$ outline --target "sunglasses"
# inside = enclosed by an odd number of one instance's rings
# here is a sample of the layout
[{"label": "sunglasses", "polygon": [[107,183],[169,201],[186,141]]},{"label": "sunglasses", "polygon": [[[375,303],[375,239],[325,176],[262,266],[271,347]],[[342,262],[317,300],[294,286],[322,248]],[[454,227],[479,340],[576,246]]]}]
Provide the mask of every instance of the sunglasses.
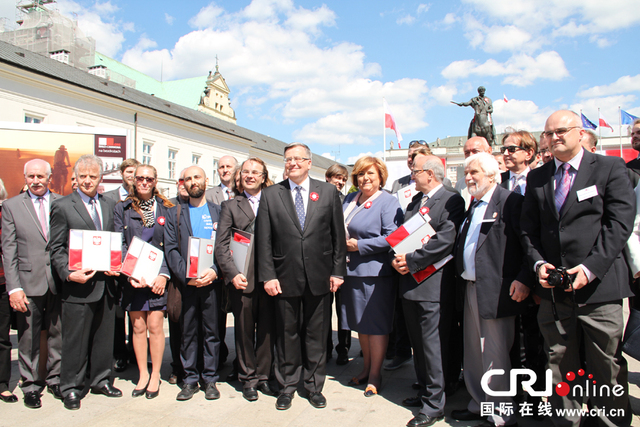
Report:
[{"label": "sunglasses", "polygon": [[511,155],[519,150],[527,151],[523,148],[518,146],[513,145],[511,146],[504,146],[500,148],[500,152],[503,154],[508,151]]},{"label": "sunglasses", "polygon": [[412,146],[419,145],[426,146],[428,145],[426,141],[422,140],[414,140],[409,143],[409,148],[414,147]]},{"label": "sunglasses", "polygon": [[135,176],[136,182],[142,183],[143,182],[153,183],[155,180],[155,178],[153,177],[149,177]]}]

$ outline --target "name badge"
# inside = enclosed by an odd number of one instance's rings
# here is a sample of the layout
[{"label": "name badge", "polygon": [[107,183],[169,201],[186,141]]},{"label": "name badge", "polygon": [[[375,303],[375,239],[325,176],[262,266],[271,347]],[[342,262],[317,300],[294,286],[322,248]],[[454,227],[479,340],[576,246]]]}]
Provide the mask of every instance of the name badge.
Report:
[{"label": "name badge", "polygon": [[577,191],[576,195],[577,193],[578,202],[581,202],[590,198],[592,198],[598,195],[597,188],[594,184],[592,186],[585,188],[581,190]]}]

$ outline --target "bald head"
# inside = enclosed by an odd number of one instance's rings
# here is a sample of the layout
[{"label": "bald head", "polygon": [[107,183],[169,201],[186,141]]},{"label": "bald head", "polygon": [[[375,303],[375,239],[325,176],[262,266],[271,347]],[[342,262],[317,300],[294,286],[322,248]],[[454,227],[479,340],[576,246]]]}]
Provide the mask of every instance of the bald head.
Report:
[{"label": "bald head", "polygon": [[202,198],[206,189],[207,181],[206,175],[204,169],[196,165],[189,167],[184,171],[184,187],[191,198],[196,199]]},{"label": "bald head", "polygon": [[218,162],[218,169],[217,171],[219,175],[221,183],[228,187],[232,186],[230,185],[233,178],[233,172],[239,162],[232,156],[226,155],[222,156]]},{"label": "bald head", "polygon": [[41,159],[34,159],[25,163],[24,172],[25,182],[29,190],[33,195],[42,196],[47,193],[50,182],[51,174],[51,167],[49,163]]},{"label": "bald head", "polygon": [[490,146],[485,138],[476,136],[471,138],[467,140],[463,148],[464,155],[465,159],[474,154],[485,152],[491,154],[492,150]]},{"label": "bald head", "polygon": [[572,111],[566,110],[559,110],[550,115],[545,124],[545,131],[542,135],[548,143],[553,156],[562,162],[567,162],[577,155],[582,148],[581,141],[584,136],[584,132],[581,119],[579,115]]}]

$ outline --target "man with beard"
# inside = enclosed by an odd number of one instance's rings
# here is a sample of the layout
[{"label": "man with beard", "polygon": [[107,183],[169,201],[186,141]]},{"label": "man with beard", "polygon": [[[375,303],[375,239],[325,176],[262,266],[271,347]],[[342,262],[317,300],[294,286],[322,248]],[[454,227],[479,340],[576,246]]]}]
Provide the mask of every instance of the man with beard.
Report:
[{"label": "man with beard", "polygon": [[130,189],[133,188],[135,177],[135,169],[140,163],[138,160],[131,158],[123,161],[120,165],[120,171],[123,182],[121,186],[114,190],[108,191],[103,194],[105,197],[110,198],[116,202],[124,200],[128,197]]},{"label": "man with beard", "polygon": [[[167,262],[182,291],[182,337],[181,358],[185,373],[183,388],[176,397],[180,401],[189,400],[199,390],[198,381],[202,378],[204,385],[206,400],[218,399],[220,394],[216,386],[218,375],[217,371],[220,345],[218,326],[218,309],[216,289],[223,285],[218,278],[218,268],[214,263],[200,279],[188,279],[186,270],[189,253],[189,236],[214,240],[219,219],[220,207],[209,202],[204,198],[207,180],[204,170],[197,166],[191,166],[184,171],[184,186],[189,195],[188,203],[180,204],[169,212],[165,227],[165,247]],[[197,366],[198,352],[198,341],[200,333],[204,334],[204,365],[201,373]]]},{"label": "man with beard", "polygon": [[[460,232],[454,252],[457,273],[464,281],[464,380],[471,397],[466,409],[452,411],[452,419],[466,421],[482,419],[480,412],[480,403],[487,402],[494,406],[495,410],[481,426],[485,427],[515,424],[514,412],[500,412],[501,403],[513,406],[512,397],[496,397],[485,393],[481,384],[482,377],[489,369],[502,369],[508,373],[511,368],[509,353],[514,340],[515,328],[515,315],[526,307],[522,302],[529,296],[529,287],[533,285],[533,275],[526,263],[523,249],[519,241],[520,235],[519,221],[523,197],[496,184],[500,173],[496,160],[488,153],[479,153],[465,159],[465,179],[469,192],[474,198]],[[493,375],[488,384],[493,391],[509,391],[509,375]]]},{"label": "man with beard", "polygon": [[[19,362],[25,406],[32,408],[40,408],[42,385],[46,382],[48,390],[58,399],[62,398],[60,391],[60,361],[62,341],[60,320],[61,310],[58,277],[51,269],[50,255],[47,246],[49,238],[49,213],[52,202],[61,196],[49,191],[48,186],[51,179],[51,167],[45,160],[35,159],[25,163],[24,173],[28,191],[4,202],[2,220],[2,243],[7,290],[11,306],[17,314]],[[40,349],[40,330],[46,330],[48,334],[47,347],[48,352],[46,372],[46,377],[42,378],[39,373]]]},{"label": "man with beard", "polygon": [[[633,149],[640,152],[640,124],[640,119],[635,119],[631,127],[631,144]],[[627,168],[632,169],[635,173],[640,175],[640,153],[639,153],[638,157],[626,163]]]}]

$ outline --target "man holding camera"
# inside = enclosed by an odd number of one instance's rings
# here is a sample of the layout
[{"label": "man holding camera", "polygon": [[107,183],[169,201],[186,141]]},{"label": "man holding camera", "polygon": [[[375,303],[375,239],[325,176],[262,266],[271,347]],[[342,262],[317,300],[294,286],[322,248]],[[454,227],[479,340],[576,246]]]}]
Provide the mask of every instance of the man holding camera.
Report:
[{"label": "man holding camera", "polygon": [[[535,292],[542,298],[538,319],[548,355],[548,366],[553,372],[553,385],[563,381],[569,372],[575,373],[581,368],[580,345],[584,346],[586,373],[593,376],[587,383],[597,385],[597,393],[589,393],[589,407],[600,411],[588,421],[604,425],[630,425],[632,415],[628,400],[627,364],[621,353],[621,341],[623,329],[622,299],[632,295],[629,287],[628,270],[621,253],[633,227],[635,210],[634,194],[621,158],[598,156],[583,149],[580,143],[583,133],[580,116],[571,111],[559,110],[547,119],[542,137],[549,145],[555,160],[532,171],[528,176],[521,220],[523,242],[531,268],[536,271],[540,285]],[[562,396],[554,392],[549,398],[552,408],[552,420],[556,426],[580,426],[580,412],[560,415],[558,409],[582,409],[583,398],[569,389],[569,394]],[[549,272],[560,267],[566,267],[564,284],[550,279]],[[621,397],[600,392],[604,384],[612,390],[617,384],[625,389]],[[576,379],[583,387],[585,378]]]}]

